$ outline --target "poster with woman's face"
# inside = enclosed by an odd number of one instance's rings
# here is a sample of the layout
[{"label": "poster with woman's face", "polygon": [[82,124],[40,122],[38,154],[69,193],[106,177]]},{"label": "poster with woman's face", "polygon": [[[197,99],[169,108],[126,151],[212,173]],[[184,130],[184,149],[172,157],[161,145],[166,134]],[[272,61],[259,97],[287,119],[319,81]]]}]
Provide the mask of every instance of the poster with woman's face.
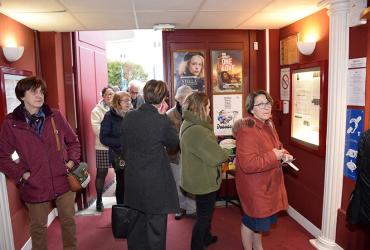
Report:
[{"label": "poster with woman's face", "polygon": [[242,50],[218,50],[211,52],[212,68],[212,87],[213,93],[223,93],[227,92],[236,93],[242,93],[243,78],[242,65],[242,59],[243,55]]},{"label": "poster with woman's face", "polygon": [[205,55],[204,51],[191,51],[174,51],[172,60],[173,64],[173,71],[174,94],[176,94],[176,90],[182,85],[186,85],[192,88],[194,92],[206,92],[205,81],[205,69],[204,71],[205,63]]}]

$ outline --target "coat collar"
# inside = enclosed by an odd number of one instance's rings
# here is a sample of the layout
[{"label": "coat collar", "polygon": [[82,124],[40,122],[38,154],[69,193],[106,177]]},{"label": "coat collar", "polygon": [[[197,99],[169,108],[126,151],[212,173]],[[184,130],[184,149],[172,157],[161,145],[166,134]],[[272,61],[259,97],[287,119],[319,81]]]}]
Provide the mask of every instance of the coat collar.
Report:
[{"label": "coat collar", "polygon": [[247,117],[247,119],[252,119],[254,122],[256,127],[260,128],[261,130],[264,126],[268,126],[272,127],[272,123],[271,119],[269,119],[264,122],[263,122],[260,120],[256,118],[252,115],[248,114]]},{"label": "coat collar", "polygon": [[142,111],[146,110],[158,113],[159,115],[157,108],[152,105],[152,104],[145,103],[139,107],[139,110],[144,110]]},{"label": "coat collar", "polygon": [[209,122],[202,121],[196,116],[191,112],[186,110],[184,111],[183,112],[183,116],[184,120],[187,120],[192,123],[196,125],[200,125],[209,129],[209,130],[213,130],[213,125]]},{"label": "coat collar", "polygon": [[[23,121],[25,122],[26,120],[24,112],[24,106],[25,105],[21,104],[20,105],[16,107],[12,113],[7,116],[11,115],[12,116],[14,120]],[[42,108],[45,115],[45,118],[49,117],[53,113],[50,107],[45,103],[44,103],[42,107],[40,108]]]}]

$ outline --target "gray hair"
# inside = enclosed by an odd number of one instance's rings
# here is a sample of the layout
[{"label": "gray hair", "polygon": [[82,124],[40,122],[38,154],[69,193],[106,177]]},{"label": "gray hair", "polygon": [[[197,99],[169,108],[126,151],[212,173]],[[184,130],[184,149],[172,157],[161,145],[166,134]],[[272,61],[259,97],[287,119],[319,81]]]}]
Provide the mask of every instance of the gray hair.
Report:
[{"label": "gray hair", "polygon": [[182,85],[184,86],[181,86],[177,89],[175,97],[175,100],[180,102],[185,100],[184,99],[189,95],[193,93],[192,88],[186,85]]},{"label": "gray hair", "polygon": [[131,80],[128,85],[128,89],[129,91],[131,87],[135,87],[141,89],[142,82],[138,80]]}]

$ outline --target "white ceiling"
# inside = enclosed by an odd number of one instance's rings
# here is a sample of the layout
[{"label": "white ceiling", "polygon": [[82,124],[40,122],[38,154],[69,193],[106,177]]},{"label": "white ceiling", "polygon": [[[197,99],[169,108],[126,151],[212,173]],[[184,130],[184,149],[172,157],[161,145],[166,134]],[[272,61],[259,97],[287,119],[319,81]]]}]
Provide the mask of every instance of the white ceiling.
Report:
[{"label": "white ceiling", "polygon": [[320,0],[31,0],[0,0],[0,12],[35,30],[42,31],[58,31],[103,30],[151,29],[155,23],[170,23],[175,25],[177,29],[252,29],[281,28],[315,12],[322,8],[317,6]]}]

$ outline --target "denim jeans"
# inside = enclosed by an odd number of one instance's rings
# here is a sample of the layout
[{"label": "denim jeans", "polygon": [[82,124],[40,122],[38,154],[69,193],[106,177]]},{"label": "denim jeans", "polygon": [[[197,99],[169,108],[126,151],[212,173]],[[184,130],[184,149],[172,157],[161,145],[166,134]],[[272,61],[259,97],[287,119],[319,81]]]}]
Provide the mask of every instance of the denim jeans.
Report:
[{"label": "denim jeans", "polygon": [[196,203],[197,219],[194,225],[192,233],[191,246],[191,250],[203,250],[206,240],[212,237],[211,232],[211,225],[212,215],[217,195],[217,191],[202,195],[196,195]]}]

